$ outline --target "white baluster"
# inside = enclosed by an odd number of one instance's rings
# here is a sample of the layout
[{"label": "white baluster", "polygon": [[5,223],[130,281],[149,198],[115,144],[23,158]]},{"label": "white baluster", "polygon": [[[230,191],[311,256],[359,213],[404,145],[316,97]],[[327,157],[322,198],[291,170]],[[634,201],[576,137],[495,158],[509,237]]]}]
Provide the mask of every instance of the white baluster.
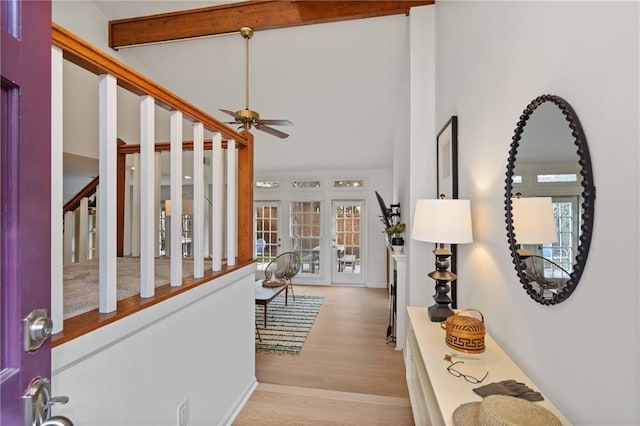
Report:
[{"label": "white baluster", "polygon": [[99,173],[100,177],[98,213],[99,257],[99,310],[102,314],[115,311],[117,306],[117,263],[116,259],[117,221],[116,211],[117,199],[117,84],[116,78],[110,75],[101,75],[99,83]]},{"label": "white baluster", "polygon": [[204,204],[204,175],[203,170],[204,148],[204,127],[202,123],[194,123],[193,167],[193,174],[192,178],[193,186],[193,212],[192,216],[193,222],[192,242],[193,246],[193,277],[200,278],[204,276],[204,263],[203,259],[204,245]]},{"label": "white baluster", "polygon": [[139,175],[140,203],[139,234],[140,242],[140,269],[141,273],[140,290],[141,297],[150,297],[154,295],[155,287],[155,266],[154,261],[155,249],[154,245],[156,240],[154,229],[156,212],[155,189],[155,138],[154,129],[155,125],[154,114],[155,102],[152,96],[142,96],[140,102],[140,171]]},{"label": "white baluster", "polygon": [[174,110],[171,114],[171,140],[170,144],[171,170],[170,186],[171,200],[171,245],[170,249],[171,257],[171,286],[182,286],[182,185],[183,181],[182,170],[182,142],[182,112]]},{"label": "white baluster", "polygon": [[212,184],[212,206],[211,213],[212,235],[212,245],[211,249],[212,255],[212,271],[220,271],[221,267],[223,236],[223,172],[224,168],[222,151],[221,136],[220,132],[213,135],[212,148],[212,159],[211,164],[212,174],[211,178]]}]

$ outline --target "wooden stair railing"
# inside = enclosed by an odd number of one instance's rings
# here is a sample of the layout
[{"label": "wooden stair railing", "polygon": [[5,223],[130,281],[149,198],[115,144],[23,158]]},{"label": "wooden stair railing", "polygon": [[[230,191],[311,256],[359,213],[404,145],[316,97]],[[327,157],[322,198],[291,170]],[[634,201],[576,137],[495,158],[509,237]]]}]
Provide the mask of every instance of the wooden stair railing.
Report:
[{"label": "wooden stair railing", "polygon": [[96,176],[84,187],[70,200],[63,206],[63,215],[68,212],[72,212],[80,207],[80,203],[82,199],[90,197],[95,194],[99,183],[99,176]]},{"label": "wooden stair railing", "polygon": [[[237,185],[233,211],[235,225],[233,245],[228,245],[236,254],[233,262],[228,259],[221,271],[206,271],[207,278],[199,280],[190,280],[196,285],[226,274],[253,262],[253,135],[247,131],[239,132],[182,99],[170,91],[147,78],[123,63],[101,51],[53,22],[52,27],[52,45],[62,50],[62,58],[96,75],[112,77],[102,80],[112,85],[114,78],[117,85],[139,96],[150,96],[156,105],[172,112],[180,112],[183,119],[202,124],[204,130],[221,135],[223,147],[235,146],[235,154],[230,155],[236,162],[235,174]],[[89,324],[84,323],[82,329],[69,327],[65,320],[64,330],[58,333],[53,340],[54,346],[112,321],[159,302],[170,295],[186,290],[183,279],[183,287],[171,287],[166,295],[161,291],[156,295],[140,299],[131,310],[118,303],[116,311],[105,311],[92,313],[95,323]],[[117,204],[116,225],[118,232],[116,253],[121,254],[124,228],[124,192],[126,172],[126,155],[139,147],[120,144],[118,151],[117,174],[112,178],[103,178],[102,185],[110,184],[104,180],[117,178],[117,182],[111,182],[117,186],[115,205]],[[192,142],[184,142],[180,145],[186,150],[192,149]],[[162,151],[169,147],[161,143],[156,145],[155,151]],[[112,290],[112,279],[102,280]],[[109,299],[109,304],[113,300],[112,293],[104,291]],[[62,303],[55,307],[56,313],[62,311]],[[113,258],[114,253],[109,253],[109,263]],[[103,288],[101,287],[100,296],[102,301]],[[96,178],[95,187],[99,183]],[[106,309],[112,309],[110,304]],[[204,146],[210,146],[210,142]]]}]

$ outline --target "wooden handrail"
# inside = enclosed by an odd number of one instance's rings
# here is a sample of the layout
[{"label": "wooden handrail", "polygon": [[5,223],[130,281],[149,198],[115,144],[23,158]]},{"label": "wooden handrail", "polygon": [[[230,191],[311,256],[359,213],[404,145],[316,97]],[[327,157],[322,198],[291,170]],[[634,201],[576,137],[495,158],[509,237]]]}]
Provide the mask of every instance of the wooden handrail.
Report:
[{"label": "wooden handrail", "polygon": [[94,194],[99,183],[99,176],[96,176],[84,187],[69,201],[64,205],[63,210],[63,215],[68,212],[76,210],[80,205],[81,200]]},{"label": "wooden handrail", "polygon": [[221,133],[225,139],[234,139],[239,147],[245,148],[247,144],[246,137],[222,122],[212,117],[203,111],[119,61],[96,48],[55,23],[52,23],[52,44],[63,50],[63,58],[97,75],[110,74],[117,79],[118,85],[138,95],[149,95],[153,97],[157,104],[169,110],[183,111],[184,117],[203,124],[206,129]]},{"label": "wooden handrail", "polygon": [[[140,144],[126,144],[118,147],[118,154],[132,154],[140,152]],[[170,142],[155,142],[155,152],[170,151]],[[183,151],[193,151],[193,141],[189,140],[185,140],[182,144]],[[204,139],[204,150],[212,150],[212,139]],[[222,144],[222,148],[227,149],[227,141],[223,139]]]}]

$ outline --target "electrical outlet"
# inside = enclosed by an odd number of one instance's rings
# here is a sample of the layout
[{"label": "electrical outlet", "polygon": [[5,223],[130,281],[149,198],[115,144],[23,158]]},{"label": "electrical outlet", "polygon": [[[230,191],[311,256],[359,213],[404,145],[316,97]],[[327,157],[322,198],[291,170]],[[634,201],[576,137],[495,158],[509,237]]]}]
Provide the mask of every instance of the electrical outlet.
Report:
[{"label": "electrical outlet", "polygon": [[178,426],[188,426],[189,422],[189,399],[187,398],[178,406],[177,410],[178,422]]}]

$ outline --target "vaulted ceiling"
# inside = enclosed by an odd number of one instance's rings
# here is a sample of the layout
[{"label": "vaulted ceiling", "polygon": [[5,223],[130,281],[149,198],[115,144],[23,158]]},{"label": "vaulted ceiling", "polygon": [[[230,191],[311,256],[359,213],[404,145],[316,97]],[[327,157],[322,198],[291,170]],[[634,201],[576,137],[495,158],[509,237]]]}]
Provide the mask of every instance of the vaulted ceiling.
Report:
[{"label": "vaulted ceiling", "polygon": [[407,10],[412,6],[433,4],[433,1],[257,1],[230,3],[207,1],[97,1],[93,2],[109,23],[110,44],[118,48],[117,56],[141,72],[185,99],[223,121],[230,120],[220,109],[237,110],[244,106],[244,41],[237,32],[241,26],[255,27],[256,33],[251,41],[250,79],[251,107],[263,117],[292,120],[294,127],[283,127],[291,136],[285,141],[259,131],[255,131],[255,171],[391,168],[393,153],[392,145],[399,126],[408,126],[408,119],[402,112],[408,102],[409,47]]}]

